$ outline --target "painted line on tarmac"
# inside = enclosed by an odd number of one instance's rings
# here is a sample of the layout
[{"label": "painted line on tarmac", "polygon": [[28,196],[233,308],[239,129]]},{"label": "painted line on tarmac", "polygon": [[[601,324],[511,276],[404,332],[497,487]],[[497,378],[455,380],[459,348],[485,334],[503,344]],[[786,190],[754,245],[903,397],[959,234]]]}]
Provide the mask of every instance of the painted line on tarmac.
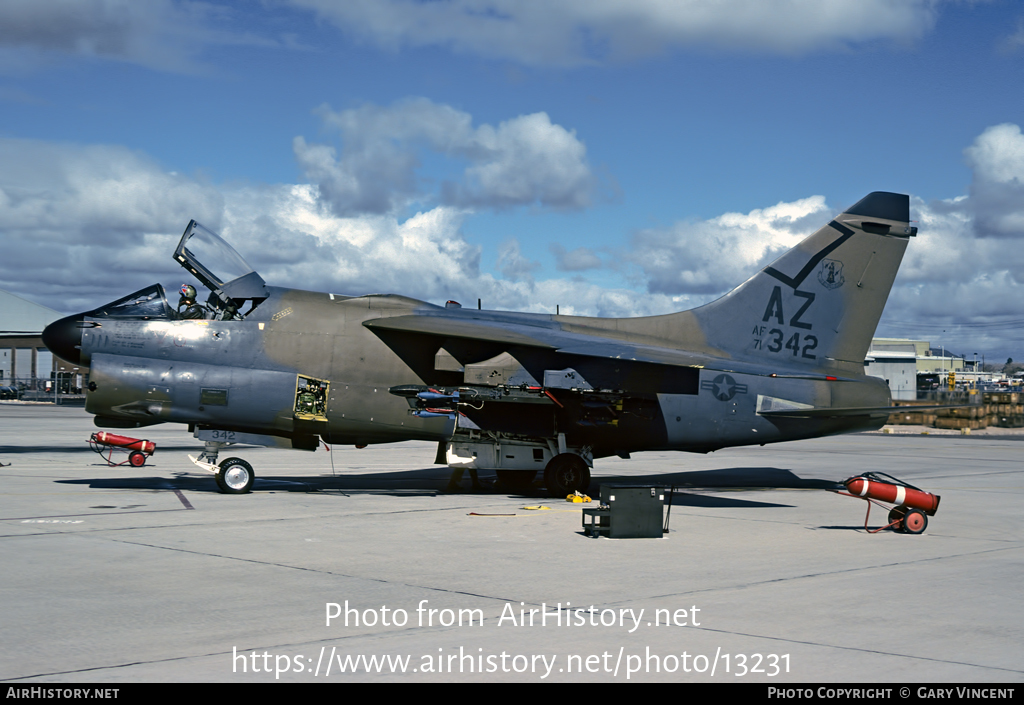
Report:
[{"label": "painted line on tarmac", "polygon": [[24,521],[36,519],[56,519],[85,516],[106,516],[122,514],[149,513],[159,513],[184,511],[195,508],[190,506],[177,509],[151,510],[143,510],[112,512],[100,512],[65,515],[48,515],[28,517],[0,517],[0,521]]}]

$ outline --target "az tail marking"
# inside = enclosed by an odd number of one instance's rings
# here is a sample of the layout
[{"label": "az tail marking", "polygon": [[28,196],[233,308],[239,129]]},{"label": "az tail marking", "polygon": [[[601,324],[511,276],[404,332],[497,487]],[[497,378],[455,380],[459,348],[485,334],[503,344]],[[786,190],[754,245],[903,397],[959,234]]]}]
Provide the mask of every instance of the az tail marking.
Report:
[{"label": "az tail marking", "polygon": [[[782,294],[780,286],[774,286],[761,322],[768,322],[770,318],[774,318],[779,324],[785,325]],[[800,320],[802,316],[814,301],[815,297],[814,293],[793,290],[795,296],[805,299],[804,303],[797,312],[790,320],[789,325],[798,328],[808,330],[812,329],[812,324]]]}]

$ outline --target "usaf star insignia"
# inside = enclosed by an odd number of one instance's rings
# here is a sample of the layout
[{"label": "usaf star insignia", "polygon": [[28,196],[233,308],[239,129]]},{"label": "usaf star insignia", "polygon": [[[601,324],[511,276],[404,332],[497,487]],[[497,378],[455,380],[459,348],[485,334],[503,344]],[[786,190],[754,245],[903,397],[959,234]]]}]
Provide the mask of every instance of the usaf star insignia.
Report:
[{"label": "usaf star insignia", "polygon": [[710,381],[706,380],[701,383],[701,389],[711,391],[715,397],[721,401],[727,401],[732,399],[737,393],[742,394],[747,393],[747,385],[743,384],[738,384],[729,374],[721,374]]}]

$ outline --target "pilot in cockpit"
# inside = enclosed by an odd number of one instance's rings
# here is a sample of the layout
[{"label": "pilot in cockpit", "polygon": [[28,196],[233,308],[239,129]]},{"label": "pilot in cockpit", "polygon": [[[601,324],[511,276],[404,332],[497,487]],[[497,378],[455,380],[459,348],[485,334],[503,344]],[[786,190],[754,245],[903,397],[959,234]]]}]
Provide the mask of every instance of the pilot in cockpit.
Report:
[{"label": "pilot in cockpit", "polygon": [[184,283],[179,290],[181,295],[178,304],[178,314],[180,318],[187,319],[205,319],[205,312],[204,308],[196,303],[196,289],[192,286]]}]

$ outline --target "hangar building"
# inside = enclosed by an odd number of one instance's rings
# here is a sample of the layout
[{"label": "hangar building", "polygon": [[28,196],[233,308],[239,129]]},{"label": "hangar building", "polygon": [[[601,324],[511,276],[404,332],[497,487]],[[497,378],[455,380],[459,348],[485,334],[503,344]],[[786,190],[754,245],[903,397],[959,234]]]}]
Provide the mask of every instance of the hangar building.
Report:
[{"label": "hangar building", "polygon": [[63,314],[0,289],[0,386],[16,383],[35,389],[37,379],[49,380],[55,368],[55,358],[43,345],[41,335],[44,328],[50,323],[60,318]]}]

